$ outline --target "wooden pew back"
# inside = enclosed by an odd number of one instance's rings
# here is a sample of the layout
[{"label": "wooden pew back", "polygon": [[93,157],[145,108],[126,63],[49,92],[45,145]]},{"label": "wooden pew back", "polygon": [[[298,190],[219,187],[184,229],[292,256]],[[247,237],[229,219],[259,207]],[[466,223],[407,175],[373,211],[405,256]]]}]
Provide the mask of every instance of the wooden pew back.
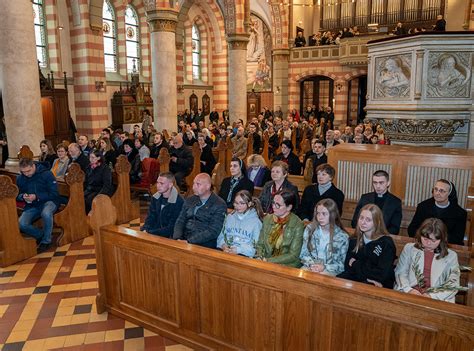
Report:
[{"label": "wooden pew back", "polygon": [[139,205],[138,201],[132,201],[131,197],[129,173],[130,173],[131,166],[125,155],[120,155],[117,159],[115,167],[115,172],[117,179],[117,188],[111,199],[113,204],[117,210],[117,224],[129,223],[132,220],[140,217]]},{"label": "wooden pew back", "polygon": [[200,173],[200,167],[201,163],[200,162],[201,152],[202,152],[200,148],[198,143],[197,142],[193,144],[192,148],[192,152],[194,160],[193,169],[191,173],[186,177],[186,182],[188,187],[187,196],[193,195],[193,190],[192,190],[194,178]]},{"label": "wooden pew back", "polygon": [[226,162],[227,146],[225,141],[222,138],[214,149],[217,153],[218,157],[218,161],[213,170],[212,175],[212,182],[214,189],[214,193],[218,194],[220,190],[220,187],[224,178],[226,178],[226,168],[225,170]]},{"label": "wooden pew back", "polygon": [[390,176],[390,192],[402,199],[403,211],[402,228],[401,233],[406,235],[406,229],[412,218],[417,204],[431,196],[431,189],[437,179],[444,178],[453,182],[456,187],[460,206],[466,208],[468,188],[474,184],[474,150],[400,146],[396,145],[341,144],[329,149],[328,154],[328,161],[336,170],[335,184],[345,195],[343,219],[348,224],[352,218],[353,210],[362,194],[372,191],[372,174],[379,169],[387,171]]},{"label": "wooden pew back", "polygon": [[114,226],[101,228],[99,237],[102,262],[98,266],[100,296],[105,306],[99,308],[133,321],[163,335],[172,335],[178,341],[197,348],[227,350],[243,349],[266,350],[394,350],[473,350],[474,309],[335,278],[211,250]]},{"label": "wooden pew back", "polygon": [[19,228],[16,204],[16,198],[18,195],[18,187],[14,185],[11,178],[5,175],[0,175],[0,262],[0,267],[6,267],[36,255],[36,242],[34,238],[26,238],[21,235]]}]

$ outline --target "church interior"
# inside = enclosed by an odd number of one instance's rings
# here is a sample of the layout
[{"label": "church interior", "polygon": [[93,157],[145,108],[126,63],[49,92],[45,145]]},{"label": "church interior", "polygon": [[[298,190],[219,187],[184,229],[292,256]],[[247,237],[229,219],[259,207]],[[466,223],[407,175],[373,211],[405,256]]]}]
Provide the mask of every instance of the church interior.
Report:
[{"label": "church interior", "polygon": [[[471,220],[474,203],[474,0],[0,0],[0,326],[0,349],[5,351],[34,350],[272,350],[474,350],[474,225]],[[266,262],[159,237],[142,231],[157,185],[158,173],[171,172],[177,156],[160,146],[163,141],[173,148],[182,141],[193,159],[183,180],[176,173],[177,188],[184,198],[192,196],[198,174],[207,173],[215,194],[220,193],[236,159],[246,163],[257,154],[270,172],[288,144],[300,167],[287,175],[300,198],[319,176],[314,143],[324,144],[326,161],[335,172],[330,179],[345,195],[338,215],[351,236],[359,232],[350,225],[360,197],[376,188],[371,178],[381,170],[390,175],[390,192],[401,199],[399,230],[392,236],[398,259],[405,245],[411,243],[410,225],[419,203],[433,195],[440,178],[449,180],[449,195],[455,188],[456,203],[465,213],[462,238],[448,245],[457,255],[460,279],[454,304]],[[39,252],[34,241],[26,237],[17,219],[25,209],[20,204],[23,159],[44,161],[45,152],[61,160],[60,149],[72,160],[71,145],[94,154],[98,149],[109,162],[114,191],[83,204],[89,170],[67,160],[63,175],[51,164],[63,202],[55,214],[51,245]],[[136,151],[137,165],[127,156],[125,138]],[[206,171],[203,149],[208,145],[213,163]],[[263,184],[251,188],[257,198],[265,191]],[[150,148],[145,159],[138,152]]]}]

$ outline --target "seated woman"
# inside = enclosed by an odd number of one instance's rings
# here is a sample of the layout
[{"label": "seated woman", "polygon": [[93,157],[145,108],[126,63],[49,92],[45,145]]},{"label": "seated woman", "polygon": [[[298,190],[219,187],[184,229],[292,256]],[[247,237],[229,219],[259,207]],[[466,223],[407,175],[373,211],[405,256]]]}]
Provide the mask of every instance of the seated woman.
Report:
[{"label": "seated woman", "polygon": [[124,156],[125,154],[128,160],[131,165],[130,174],[130,184],[140,183],[140,173],[141,165],[140,156],[137,149],[135,148],[134,141],[130,139],[126,139],[123,143]]},{"label": "seated woman", "polygon": [[39,161],[44,163],[46,165],[49,170],[52,167],[54,160],[58,157],[54,149],[50,140],[45,139],[40,142],[40,147],[41,153],[39,157]]},{"label": "seated woman", "polygon": [[95,197],[100,194],[111,196],[114,191],[112,181],[112,174],[111,170],[105,161],[104,157],[100,151],[96,150],[91,152],[89,156],[90,163],[87,169],[84,184],[84,192],[86,211],[87,214],[91,209],[92,202]]},{"label": "seated woman", "polygon": [[440,218],[447,227],[448,237],[448,242],[451,244],[464,245],[464,237],[466,229],[467,213],[462,207],[458,205],[457,193],[454,184],[445,179],[438,179],[435,184],[432,192],[433,196],[417,205],[415,213],[407,229],[409,236],[413,237],[424,220],[428,218]]},{"label": "seated woman", "polygon": [[226,202],[228,210],[233,208],[234,199],[237,193],[241,190],[246,190],[253,194],[254,189],[254,185],[248,178],[245,171],[245,163],[240,159],[234,156],[230,163],[230,169],[231,177],[225,178],[222,182],[219,193],[219,196]]},{"label": "seated woman", "polygon": [[323,199],[318,202],[315,207],[313,220],[305,229],[303,239],[303,243],[300,258],[304,269],[319,273],[335,276],[344,271],[344,263],[348,247],[349,238],[342,225],[336,203],[331,199]]},{"label": "seated woman", "polygon": [[278,160],[282,161],[288,164],[288,171],[290,175],[301,175],[301,163],[298,157],[293,152],[293,146],[291,140],[283,140],[281,144],[281,153],[275,157],[275,161]]},{"label": "seated woman", "polygon": [[67,147],[63,144],[62,143],[57,145],[56,150],[58,158],[53,161],[53,164],[51,168],[51,171],[56,178],[64,178],[64,177],[67,172],[68,167],[70,162],[67,151]]},{"label": "seated woman", "polygon": [[263,221],[263,225],[257,245],[256,257],[269,262],[285,265],[292,267],[300,267],[300,254],[303,240],[304,224],[296,215],[291,212],[296,205],[297,201],[297,197],[293,191],[284,190],[277,193],[272,200],[273,214],[266,215]]},{"label": "seated woman", "polygon": [[251,154],[247,159],[247,166],[248,164],[247,172],[249,179],[253,182],[255,187],[263,187],[265,183],[271,179],[270,171],[267,166],[264,159],[261,155],[257,154]]},{"label": "seated woman", "polygon": [[396,257],[396,248],[392,239],[388,234],[383,219],[383,215],[379,207],[373,204],[363,206],[360,212],[355,232],[355,237],[350,238],[348,251],[345,262],[344,272],[338,275],[338,277],[392,289],[394,282],[394,269],[393,265]]},{"label": "seated woman", "polygon": [[457,254],[448,248],[447,233],[447,229],[444,223],[440,219],[434,218],[430,218],[425,220],[417,231],[414,243],[408,243],[404,248],[400,256],[395,272],[396,283],[394,289],[412,294],[454,303],[456,294],[460,283],[460,273]]},{"label": "seated woman", "polygon": [[221,232],[217,240],[217,247],[228,253],[241,255],[251,257],[255,257],[255,246],[259,238],[262,226],[263,212],[258,198],[253,198],[250,192],[246,190],[241,190],[236,195],[234,201],[234,211],[227,215]]},{"label": "seated woman", "polygon": [[104,156],[105,162],[111,169],[113,169],[115,165],[116,161],[116,152],[113,147],[110,141],[110,139],[106,138],[100,138],[98,142],[99,150],[102,154]]},{"label": "seated woman", "polygon": [[212,152],[212,147],[206,140],[206,136],[200,132],[198,135],[198,144],[201,150],[200,164],[201,168],[200,167],[201,173],[206,173],[212,176],[212,172],[216,164],[215,158]]},{"label": "seated woman", "polygon": [[289,181],[287,180],[288,172],[288,165],[282,161],[276,161],[272,163],[271,172],[271,176],[272,180],[267,182],[264,186],[259,198],[262,205],[263,211],[266,213],[273,213],[272,201],[276,193],[283,190],[289,190],[295,193],[296,198],[296,202],[292,209],[294,213],[299,204],[298,188]]},{"label": "seated woman", "polygon": [[314,209],[315,205],[319,200],[329,198],[335,201],[337,205],[340,214],[342,214],[344,195],[332,182],[335,176],[335,169],[329,164],[325,163],[318,166],[315,170],[318,183],[309,185],[305,188],[302,196],[301,205],[298,212],[301,219],[306,220],[313,218]]}]

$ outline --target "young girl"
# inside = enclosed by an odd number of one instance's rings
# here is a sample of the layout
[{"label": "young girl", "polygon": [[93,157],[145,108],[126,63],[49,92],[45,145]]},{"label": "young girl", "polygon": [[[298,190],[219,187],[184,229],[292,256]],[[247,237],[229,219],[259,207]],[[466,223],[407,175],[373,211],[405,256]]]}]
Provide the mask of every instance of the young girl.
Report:
[{"label": "young girl", "polygon": [[367,204],[360,211],[355,233],[355,237],[351,238],[349,242],[349,247],[345,262],[345,271],[337,276],[339,277],[351,280],[375,285],[380,287],[393,288],[394,278],[394,269],[393,264],[396,257],[396,248],[392,239],[388,234],[383,221],[383,215],[379,207],[373,204]]},{"label": "young girl", "polygon": [[446,226],[440,219],[434,218],[429,218],[424,221],[416,234],[414,243],[408,243],[404,248],[400,256],[395,272],[396,283],[394,289],[412,294],[428,297],[435,299],[454,303],[460,280],[460,273],[457,255],[454,251],[448,249],[447,232]]},{"label": "young girl", "polygon": [[258,198],[253,198],[249,191],[245,190],[241,190],[236,195],[234,201],[234,211],[227,216],[222,230],[217,241],[217,247],[228,253],[234,254],[238,254],[252,258],[255,254],[255,245],[258,240],[262,226],[262,222],[263,212]]},{"label": "young girl", "polygon": [[303,265],[303,269],[334,276],[344,271],[344,262],[348,247],[348,235],[343,229],[336,203],[331,199],[323,199],[316,204],[315,208],[313,221],[307,226],[304,232],[302,250],[300,256]]}]

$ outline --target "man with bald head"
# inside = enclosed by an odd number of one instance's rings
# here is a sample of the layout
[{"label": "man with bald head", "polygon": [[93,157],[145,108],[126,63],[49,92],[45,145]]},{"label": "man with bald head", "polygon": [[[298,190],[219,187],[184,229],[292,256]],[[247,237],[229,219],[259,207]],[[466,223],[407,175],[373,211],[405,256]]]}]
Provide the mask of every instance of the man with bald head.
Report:
[{"label": "man with bald head", "polygon": [[191,149],[184,144],[182,135],[178,133],[173,139],[173,145],[170,149],[170,170],[174,175],[176,179],[177,184],[182,191],[186,190],[186,186],[184,181],[186,176],[187,176],[192,172],[194,160]]},{"label": "man with bald head", "polygon": [[187,241],[189,243],[210,248],[216,248],[217,240],[223,225],[227,209],[226,203],[212,191],[211,177],[205,173],[200,173],[195,178],[193,182],[193,189],[194,195],[186,199],[179,216],[175,224],[173,238],[179,240]]},{"label": "man with bald head", "polygon": [[71,158],[73,163],[75,163],[79,164],[82,170],[82,171],[86,172],[87,169],[89,165],[89,159],[83,152],[80,146],[81,145],[79,145],[75,143],[71,143],[68,147],[68,152]]}]

